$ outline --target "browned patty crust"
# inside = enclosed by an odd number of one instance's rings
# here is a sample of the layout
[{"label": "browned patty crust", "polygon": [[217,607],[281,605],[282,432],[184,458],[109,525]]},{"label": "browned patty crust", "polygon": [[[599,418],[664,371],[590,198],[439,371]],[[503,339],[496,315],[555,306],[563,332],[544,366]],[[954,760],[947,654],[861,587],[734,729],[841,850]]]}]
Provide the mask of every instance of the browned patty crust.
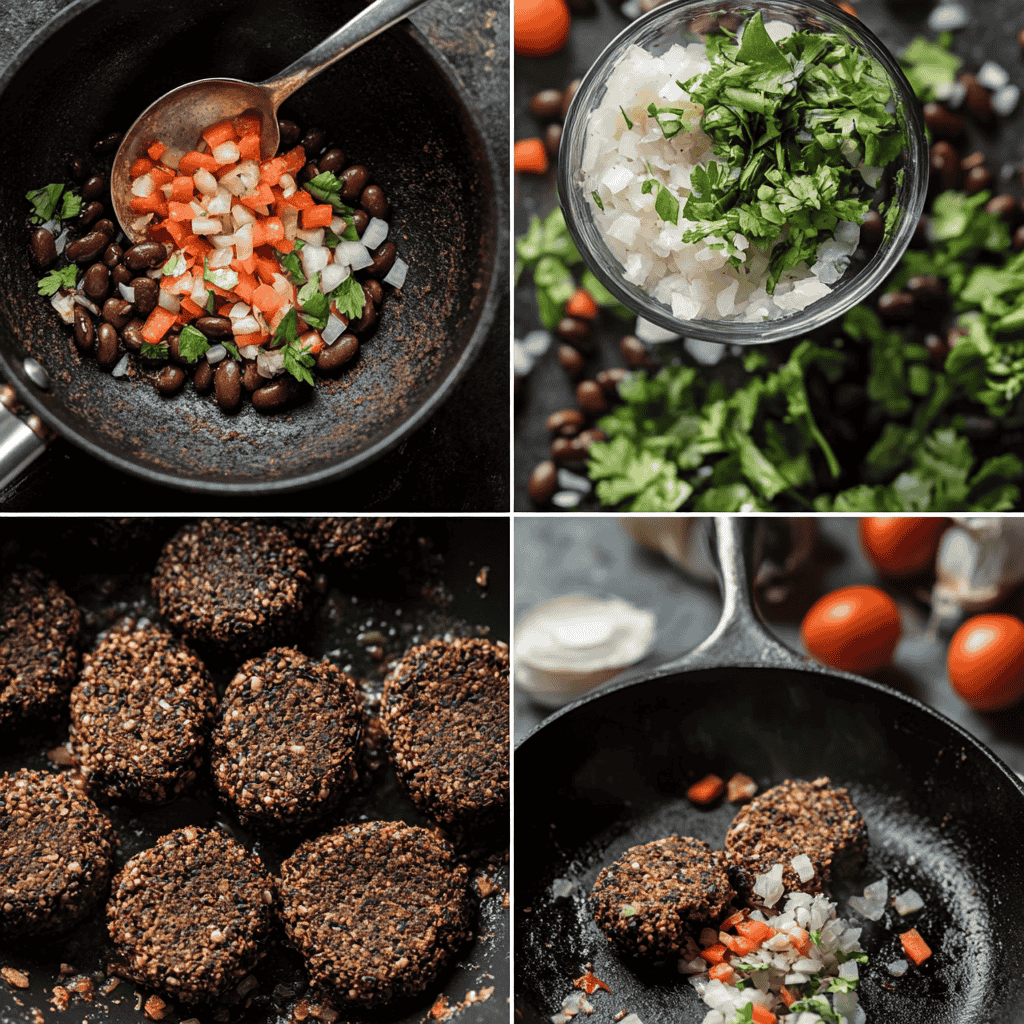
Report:
[{"label": "browned patty crust", "polygon": [[88,915],[104,895],[112,873],[114,852],[117,842],[113,825],[86,795],[65,776],[25,770],[0,776],[0,884],[0,934],[5,938],[52,935],[70,928]]},{"label": "browned patty crust", "polygon": [[243,978],[264,954],[272,925],[273,883],[258,857],[221,831],[188,826],[161,837],[154,845],[131,858],[116,876],[107,908],[108,930],[120,958],[114,965],[118,974],[137,983],[157,988],[186,1004],[216,999]]},{"label": "browned patty crust", "polygon": [[303,844],[282,864],[279,888],[282,918],[287,935],[305,958],[311,981],[328,998],[368,1007],[425,992],[469,935],[468,868],[456,861],[453,848],[438,832],[395,822],[349,824]]},{"label": "browned patty crust", "polygon": [[338,565],[347,570],[361,569],[385,556],[393,542],[404,537],[404,532],[397,519],[364,517],[351,518],[324,517],[305,520],[295,528],[301,542],[319,562]]},{"label": "browned patty crust", "polygon": [[77,643],[80,632],[81,615],[73,600],[53,581],[34,568],[21,566],[4,578],[0,595],[0,728],[16,726],[25,721],[56,718],[66,706],[67,697],[74,683],[78,662]]},{"label": "browned patty crust", "polygon": [[217,790],[247,827],[301,828],[322,819],[336,807],[341,797],[358,779],[357,767],[362,728],[359,693],[355,680],[327,662],[318,662],[292,648],[276,648],[243,664],[228,686],[221,705],[212,745],[212,769]]},{"label": "browned patty crust", "polygon": [[699,839],[672,836],[628,849],[616,862],[602,870],[590,895],[590,902],[595,921],[608,938],[629,952],[656,958],[681,954],[689,937],[703,924],[717,922],[736,895],[721,861],[721,854]]},{"label": "browned patty crust", "polygon": [[72,692],[70,737],[73,753],[92,787],[113,798],[124,797],[144,802],[163,803],[192,785],[202,761],[216,708],[214,687],[203,665],[181,640],[156,626],[141,630],[109,633],[91,654],[86,654],[80,680]]},{"label": "browned patty crust", "polygon": [[[758,874],[767,873],[776,862],[783,865],[783,882],[786,892],[799,891],[814,894],[826,891],[833,872],[842,873],[856,867],[862,860],[867,848],[867,826],[850,799],[845,788],[833,789],[827,776],[811,782],[788,780],[760,794],[738,812],[725,840],[731,880],[744,899],[758,907],[762,902],[751,893]],[[807,854],[816,873],[809,881],[800,881],[790,861],[800,854]]]},{"label": "browned patty crust", "polygon": [[389,740],[389,755],[397,774],[416,806],[442,824],[462,833],[490,823],[505,813],[508,801],[509,751],[509,654],[507,645],[483,639],[459,639],[448,642],[437,640],[410,649],[385,681],[380,715]]},{"label": "browned patty crust", "polygon": [[175,630],[203,646],[244,658],[279,643],[294,639],[294,632],[311,614],[312,588],[310,556],[294,543],[289,533],[280,527],[253,522],[213,519],[185,526],[164,546],[151,586],[162,615]]}]

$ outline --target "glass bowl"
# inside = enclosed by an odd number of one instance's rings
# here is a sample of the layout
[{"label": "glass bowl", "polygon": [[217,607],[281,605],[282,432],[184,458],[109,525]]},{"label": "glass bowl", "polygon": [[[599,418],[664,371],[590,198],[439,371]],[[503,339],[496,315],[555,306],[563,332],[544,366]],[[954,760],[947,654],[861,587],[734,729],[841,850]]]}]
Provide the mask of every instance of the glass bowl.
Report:
[{"label": "glass bowl", "polygon": [[[920,105],[896,60],[865,26],[825,0],[670,0],[629,25],[604,50],[581,81],[564,123],[557,174],[559,199],[571,237],[588,266],[615,297],[646,320],[676,334],[728,344],[765,344],[799,336],[834,320],[875,290],[895,267],[909,243],[923,211],[928,179],[928,148]],[[610,74],[628,47],[634,43],[660,57],[675,43],[704,42],[705,34],[725,19],[724,24],[732,28],[761,10],[763,19],[791,23],[797,30],[835,33],[858,45],[889,82],[895,104],[895,114],[904,139],[901,153],[886,168],[872,202],[873,209],[881,202],[899,204],[899,216],[873,254],[858,248],[845,272],[829,294],[786,316],[759,322],[708,319],[682,320],[673,315],[670,307],[624,277],[624,268],[603,239],[594,218],[594,208],[582,169],[589,117],[603,99]]]}]

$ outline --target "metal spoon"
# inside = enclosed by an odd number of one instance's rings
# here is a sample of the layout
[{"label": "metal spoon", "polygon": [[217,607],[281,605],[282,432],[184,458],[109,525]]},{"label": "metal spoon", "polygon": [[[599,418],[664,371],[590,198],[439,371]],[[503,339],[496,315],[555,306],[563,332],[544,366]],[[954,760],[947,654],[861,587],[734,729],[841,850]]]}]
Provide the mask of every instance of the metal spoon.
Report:
[{"label": "metal spoon", "polygon": [[271,79],[257,84],[231,79],[204,79],[180,86],[155,101],[137,120],[125,135],[114,159],[111,177],[111,193],[115,214],[126,235],[137,243],[145,238],[145,232],[133,230],[130,224],[139,217],[131,209],[131,166],[155,140],[183,152],[195,149],[203,129],[220,121],[248,112],[258,113],[262,120],[261,157],[266,160],[276,153],[280,140],[277,111],[284,100],[327,67],[423,5],[427,0],[376,0],[330,36]]}]

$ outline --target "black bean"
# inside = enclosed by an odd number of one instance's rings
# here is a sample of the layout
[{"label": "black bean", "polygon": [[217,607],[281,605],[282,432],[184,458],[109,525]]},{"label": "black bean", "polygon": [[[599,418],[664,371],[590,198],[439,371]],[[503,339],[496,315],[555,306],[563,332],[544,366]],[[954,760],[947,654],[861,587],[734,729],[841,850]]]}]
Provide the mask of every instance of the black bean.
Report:
[{"label": "black bean", "polygon": [[321,152],[324,147],[326,139],[324,131],[318,128],[313,128],[308,130],[302,138],[301,143],[305,151],[307,156],[315,156]]},{"label": "black bean", "polygon": [[241,372],[241,380],[242,386],[246,391],[251,393],[261,387],[266,380],[259,375],[257,364],[254,360],[247,360],[243,362]]},{"label": "black bean", "polygon": [[588,455],[590,446],[596,442],[608,440],[607,434],[594,426],[583,431],[572,441],[572,445],[575,450],[581,453],[584,458]]},{"label": "black bean", "polygon": [[379,311],[372,301],[372,298],[367,294],[364,285],[364,304],[362,314],[359,319],[353,322],[349,325],[351,331],[361,333],[369,329],[377,320]]},{"label": "black bean", "polygon": [[577,385],[576,394],[577,401],[581,409],[588,414],[596,416],[606,412],[608,408],[608,403],[604,392],[600,385],[594,380],[584,380]]},{"label": "black bean", "polygon": [[237,408],[241,400],[241,375],[237,365],[232,358],[225,358],[218,365],[214,375],[214,384],[217,403],[224,411],[232,411]]},{"label": "black bean", "polygon": [[111,278],[114,285],[124,284],[128,285],[133,278],[132,272],[121,263],[111,269]]},{"label": "black bean", "polygon": [[557,437],[552,440],[550,451],[550,457],[553,462],[560,465],[569,462],[579,462],[580,458],[578,450],[573,443],[573,439],[562,437]]},{"label": "black bean", "polygon": [[341,197],[350,202],[355,201],[360,195],[369,182],[370,175],[367,168],[357,164],[346,169],[339,177],[342,183]]},{"label": "black bean", "polygon": [[979,192],[983,189],[988,188],[992,180],[992,175],[987,167],[981,166],[972,169],[964,176],[964,191],[969,195],[973,195]]},{"label": "black bean", "polygon": [[375,305],[380,306],[384,300],[384,293],[383,288],[379,281],[371,279],[363,282],[364,295],[368,296]]},{"label": "black bean", "polygon": [[546,127],[543,139],[545,148],[550,158],[553,160],[557,159],[558,154],[563,131],[562,126],[558,124],[551,124]]},{"label": "black bean", "polygon": [[580,376],[584,369],[585,362],[582,355],[574,348],[565,344],[561,344],[558,349],[557,357],[559,363],[568,375],[574,379]]},{"label": "black bean", "polygon": [[30,239],[30,247],[33,258],[39,266],[45,268],[50,266],[57,258],[57,254],[54,235],[50,230],[41,227],[32,232]]},{"label": "black bean", "polygon": [[914,314],[914,297],[908,292],[898,291],[884,294],[878,299],[878,312],[884,320],[902,321],[909,320]]},{"label": "black bean", "polygon": [[353,224],[358,235],[361,237],[369,222],[369,216],[363,209],[356,209],[352,216]]},{"label": "black bean", "polygon": [[994,124],[996,119],[990,92],[982,85],[973,74],[965,73],[959,76],[958,81],[967,88],[964,99],[964,107],[977,122],[984,127],[990,127]]},{"label": "black bean", "polygon": [[958,187],[960,176],[960,161],[955,149],[948,141],[940,140],[931,147],[930,154],[930,180],[934,180],[937,190],[948,190]]},{"label": "black bean", "polygon": [[131,270],[136,271],[151,269],[165,262],[167,254],[164,244],[159,242],[147,241],[132,245],[124,254],[125,265]]},{"label": "black bean", "polygon": [[121,331],[121,336],[124,343],[128,349],[134,352],[139,352],[144,342],[142,331],[144,325],[144,321],[137,317],[131,320]]},{"label": "black bean", "polygon": [[224,316],[204,316],[197,319],[193,325],[207,337],[216,338],[229,338],[233,335],[231,319]]},{"label": "black bean", "polygon": [[527,487],[528,494],[531,500],[538,504],[544,504],[551,498],[557,489],[557,468],[552,461],[545,461],[538,464],[530,475]]},{"label": "black bean", "polygon": [[940,103],[934,102],[925,103],[923,110],[925,121],[934,138],[941,139],[955,143],[963,139],[966,132],[966,124],[963,118],[956,114]]},{"label": "black bean", "polygon": [[576,436],[585,424],[585,416],[580,410],[571,408],[557,411],[549,415],[546,420],[546,428],[550,434],[566,437]]},{"label": "black bean", "polygon": [[190,365],[189,360],[185,359],[180,353],[180,329],[178,333],[169,333],[166,337],[166,343],[168,348],[169,358],[172,363],[180,367],[187,367]]},{"label": "black bean", "polygon": [[93,225],[93,229],[101,232],[106,235],[108,239],[112,239],[118,234],[118,229],[114,222],[108,218],[104,218],[99,220]]},{"label": "black bean", "polygon": [[132,279],[129,285],[134,291],[134,305],[139,314],[146,316],[153,311],[157,304],[159,296],[159,286],[154,279],[144,276],[140,276]]},{"label": "black bean", "polygon": [[91,349],[93,345],[95,334],[93,321],[86,310],[76,304],[74,308],[74,340],[79,350],[85,352]]},{"label": "black bean", "polygon": [[102,263],[95,263],[88,268],[83,279],[82,287],[88,297],[98,302],[103,300],[109,291],[110,283],[110,270]]},{"label": "black bean", "polygon": [[78,224],[82,227],[88,227],[104,215],[105,208],[102,202],[96,201],[92,201],[83,206],[78,217]]},{"label": "black bean", "polygon": [[998,217],[1006,222],[1011,228],[1016,226],[1021,220],[1023,215],[1021,206],[1013,196],[1008,194],[1002,194],[994,197],[987,202],[984,207],[985,212]]},{"label": "black bean", "polygon": [[113,133],[102,138],[93,145],[94,152],[101,155],[106,155],[114,153],[120,145],[123,133]]},{"label": "black bean", "polygon": [[961,339],[968,336],[968,331],[963,328],[956,326],[952,326],[947,330],[946,337],[946,343],[947,351],[954,349]]},{"label": "black bean", "polygon": [[291,149],[298,143],[301,135],[298,125],[294,121],[279,118],[278,121],[281,147],[285,149]]},{"label": "black bean", "polygon": [[609,396],[618,397],[618,386],[629,374],[628,370],[621,368],[612,368],[600,371],[596,376],[596,381]]},{"label": "black bean", "polygon": [[563,91],[560,109],[560,118],[564,121],[568,112],[569,107],[574,96],[580,84],[580,80],[576,79],[571,82],[567,88]]},{"label": "black bean", "polygon": [[861,227],[860,243],[869,249],[874,249],[881,243],[884,233],[884,221],[877,211],[871,209],[862,222]]},{"label": "black bean", "polygon": [[320,169],[315,161],[308,161],[299,172],[299,182],[302,183],[310,181],[319,175]]},{"label": "black bean", "polygon": [[90,262],[96,259],[109,243],[107,236],[101,232],[93,231],[67,246],[65,253],[68,259],[73,262]]},{"label": "black bean", "polygon": [[560,319],[556,327],[556,333],[560,339],[585,352],[590,351],[592,344],[592,328],[589,322],[581,318],[568,316]]},{"label": "black bean", "polygon": [[938,363],[944,363],[949,351],[949,347],[944,336],[933,332],[926,334],[923,343],[929,354],[932,361]]},{"label": "black bean", "polygon": [[255,391],[252,396],[253,407],[259,412],[264,413],[273,412],[283,407],[296,397],[299,391],[298,382],[290,377],[283,377],[267,384]]},{"label": "black bean", "polygon": [[83,199],[87,202],[97,199],[104,195],[107,183],[105,175],[96,175],[87,179],[84,183],[81,190]]},{"label": "black bean", "polygon": [[359,199],[359,205],[372,216],[379,218],[385,218],[389,209],[389,203],[382,189],[376,185],[370,185],[363,189]]},{"label": "black bean", "polygon": [[535,94],[529,101],[529,111],[537,119],[543,121],[554,121],[561,116],[562,91],[553,88],[543,90]]},{"label": "black bean", "polygon": [[1024,250],[1024,225],[1023,225],[1015,230],[1012,240],[1012,244],[1014,251],[1019,251]]},{"label": "black bean", "polygon": [[370,252],[373,259],[372,264],[366,268],[367,274],[372,277],[381,278],[386,276],[393,266],[398,253],[393,242],[386,241]]},{"label": "black bean", "polygon": [[345,166],[345,154],[340,148],[334,147],[322,155],[317,162],[322,172],[330,172],[336,174]]},{"label": "black bean", "polygon": [[208,392],[213,385],[214,379],[214,367],[204,359],[199,362],[193,377],[193,382],[196,389],[202,393]]},{"label": "black bean", "polygon": [[346,333],[339,336],[332,344],[322,348],[315,358],[317,369],[323,373],[330,373],[339,369],[354,358],[358,351],[358,340],[354,334]]},{"label": "black bean", "polygon": [[132,304],[119,297],[111,297],[103,304],[102,313],[103,319],[114,326],[117,331],[127,325],[134,315],[134,309]]},{"label": "black bean", "polygon": [[961,160],[960,163],[961,170],[966,173],[975,167],[983,165],[986,161],[986,157],[985,153],[979,150],[974,152]]},{"label": "black bean", "polygon": [[176,366],[166,366],[158,374],[156,380],[156,388],[162,395],[171,395],[180,390],[186,379],[186,375],[183,370]]},{"label": "black bean", "polygon": [[71,155],[68,159],[68,173],[74,182],[80,182],[85,178],[87,171],[85,160],[79,155]]},{"label": "black bean", "polygon": [[998,433],[999,427],[995,420],[990,417],[975,415],[965,415],[960,421],[960,429],[964,436],[973,440],[985,440],[990,439]]},{"label": "black bean", "polygon": [[943,280],[932,274],[913,275],[907,282],[906,288],[913,296],[915,301],[920,308],[927,309],[940,308],[945,305],[946,295],[946,289]]},{"label": "black bean", "polygon": [[111,369],[118,360],[118,332],[110,322],[104,322],[99,325],[97,333],[97,341],[96,356],[98,364],[105,369]]},{"label": "black bean", "polygon": [[112,269],[120,263],[124,255],[122,247],[115,243],[111,243],[103,252],[102,257],[102,261],[108,268]]}]

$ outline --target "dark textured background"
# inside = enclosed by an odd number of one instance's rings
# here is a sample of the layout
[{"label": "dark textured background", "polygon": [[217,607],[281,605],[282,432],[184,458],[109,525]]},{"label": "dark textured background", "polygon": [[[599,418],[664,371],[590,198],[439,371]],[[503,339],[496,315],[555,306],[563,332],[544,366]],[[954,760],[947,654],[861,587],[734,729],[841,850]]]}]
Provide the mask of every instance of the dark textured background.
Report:
[{"label": "dark textured background", "polygon": [[[543,130],[526,109],[531,96],[542,88],[561,88],[583,75],[608,42],[629,23],[610,0],[594,0],[594,13],[574,16],[572,36],[564,52],[556,57],[544,59],[515,58],[515,139],[540,135]],[[515,419],[514,508],[522,510],[534,508],[526,492],[527,479],[537,463],[549,457],[550,441],[544,421],[551,412],[576,406],[573,386],[556,361],[557,341],[537,365],[517,397]],[[1016,34],[1024,27],[1024,6],[1020,0],[957,0],[970,14],[970,25],[955,34],[954,52],[964,60],[964,71],[975,71],[988,58],[1000,63],[1018,86],[1024,87],[1024,65]],[[928,12],[936,5],[928,0],[852,0],[861,20],[892,52],[898,52],[918,33],[934,38],[924,27]],[[1020,165],[1024,156],[1024,100],[994,133],[981,133],[968,118],[971,144],[965,154],[980,148],[989,153],[989,167],[995,172],[1004,161]],[[556,206],[553,170],[543,177],[516,174],[514,232],[517,237],[527,230],[532,215],[546,216]],[[584,376],[591,377],[601,368],[624,366],[618,347],[622,334],[632,332],[633,325],[604,313],[600,330],[595,333],[595,356],[588,360]],[[525,282],[515,290],[515,336],[522,339],[528,331],[541,327],[531,278],[524,274]],[[596,510],[600,507],[592,495],[579,506],[580,511]],[[1015,174],[1011,192],[1021,197],[1020,174]],[[659,347],[666,357],[677,342]]]},{"label": "dark textured background", "polygon": [[[0,511],[185,511],[194,510],[241,511],[504,511],[509,507],[508,358],[507,328],[509,305],[507,294],[497,307],[495,324],[479,357],[438,413],[424,427],[368,469],[326,486],[285,495],[239,499],[201,497],[149,484],[114,470],[59,438],[22,476],[0,492]],[[499,169],[508,166],[509,3],[505,0],[438,0],[417,12],[412,19],[456,70],[472,97]],[[20,46],[71,0],[0,0],[0,66],[6,65]],[[507,208],[507,198],[498,196],[499,208]]]},{"label": "dark textured background", "polygon": [[[611,517],[569,517],[517,518],[515,526],[515,618],[520,619],[528,610],[555,597],[575,592],[604,593],[623,598],[657,614],[655,649],[640,665],[653,668],[691,649],[708,636],[718,619],[721,607],[716,588],[687,577],[663,558],[643,552]],[[928,609],[913,599],[912,587],[884,586],[896,599],[904,618],[904,636],[897,651],[894,669],[875,677],[927,703],[983,741],[1015,771],[1024,776],[1024,717],[1021,706],[998,714],[980,714],[967,708],[951,689],[945,674],[947,638],[927,637],[924,627]],[[805,593],[805,601],[847,585],[878,582],[859,547],[855,517],[819,518],[820,531],[831,549],[828,559],[818,558],[821,576],[810,573]],[[549,713],[517,690],[515,694],[515,737],[517,742]],[[792,623],[769,622],[779,639],[800,652],[799,617]],[[1020,615],[1021,595],[1019,591],[1007,610]]]}]

